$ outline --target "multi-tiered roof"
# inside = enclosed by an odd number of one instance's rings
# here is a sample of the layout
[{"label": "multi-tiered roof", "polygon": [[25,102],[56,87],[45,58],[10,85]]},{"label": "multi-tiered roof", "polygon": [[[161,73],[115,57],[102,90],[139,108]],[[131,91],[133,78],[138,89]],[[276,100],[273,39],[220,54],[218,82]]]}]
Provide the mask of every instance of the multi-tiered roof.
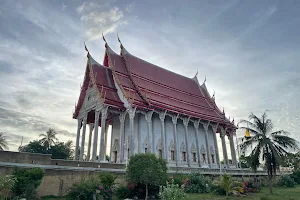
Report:
[{"label": "multi-tiered roof", "polygon": [[126,109],[125,101],[120,99],[125,99],[130,105],[138,109],[149,110],[166,110],[171,113],[185,115],[194,118],[199,118],[202,120],[206,120],[217,123],[231,129],[235,129],[234,121],[232,122],[227,119],[224,112],[217,107],[214,96],[211,97],[206,87],[205,82],[200,85],[196,77],[190,78],[180,75],[150,63],[131,54],[121,45],[121,51],[120,55],[114,52],[106,42],[105,47],[106,49],[103,64],[102,66],[94,60],[88,52],[88,61],[86,69],[84,82],[81,91],[80,95],[73,117],[77,118],[83,103],[86,92],[90,84],[90,80],[92,80],[93,85],[97,86],[99,96],[102,102],[114,108],[122,110]]}]

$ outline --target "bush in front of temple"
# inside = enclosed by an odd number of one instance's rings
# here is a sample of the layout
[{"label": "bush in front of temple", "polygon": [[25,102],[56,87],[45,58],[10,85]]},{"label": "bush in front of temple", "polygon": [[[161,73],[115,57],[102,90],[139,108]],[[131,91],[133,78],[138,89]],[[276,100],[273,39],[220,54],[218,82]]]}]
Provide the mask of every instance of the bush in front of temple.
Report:
[{"label": "bush in front of temple", "polygon": [[158,186],[163,185],[166,183],[167,179],[167,165],[165,160],[158,158],[157,158],[155,154],[145,153],[147,154],[137,154],[131,157],[128,165],[127,170],[126,168],[128,181],[131,184],[135,185],[140,184],[145,186],[145,199],[147,200],[148,199],[149,187],[152,186]]},{"label": "bush in front of temple", "polygon": [[15,195],[19,197],[23,197],[27,199],[36,199],[36,191],[37,187],[41,184],[42,179],[44,175],[44,170],[40,168],[25,169],[21,168],[15,168],[15,169],[12,174],[12,175],[16,180],[16,181],[12,189],[12,190],[14,194]]},{"label": "bush in front of temple", "polygon": [[66,197],[67,199],[68,200],[89,200],[94,199],[94,198],[98,199],[100,198],[96,196],[96,190],[99,190],[99,186],[101,185],[100,179],[95,177],[91,177],[79,181],[71,186]]}]

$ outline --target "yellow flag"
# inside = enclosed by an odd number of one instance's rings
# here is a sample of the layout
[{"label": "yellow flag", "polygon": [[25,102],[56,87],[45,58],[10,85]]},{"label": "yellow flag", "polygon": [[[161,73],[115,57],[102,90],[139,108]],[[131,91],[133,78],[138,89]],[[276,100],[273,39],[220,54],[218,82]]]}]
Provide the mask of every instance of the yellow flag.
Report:
[{"label": "yellow flag", "polygon": [[250,133],[249,130],[246,130],[245,135],[246,138],[249,138],[250,137]]}]

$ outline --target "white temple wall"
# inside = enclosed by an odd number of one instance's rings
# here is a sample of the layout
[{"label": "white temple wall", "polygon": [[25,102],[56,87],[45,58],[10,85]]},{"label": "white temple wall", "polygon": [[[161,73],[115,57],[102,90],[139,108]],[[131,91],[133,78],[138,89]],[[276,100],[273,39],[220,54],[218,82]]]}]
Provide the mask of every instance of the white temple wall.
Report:
[{"label": "white temple wall", "polygon": [[[195,128],[193,124],[194,123],[189,123],[188,130],[189,147],[188,150],[191,156],[190,155],[191,159],[191,165],[199,166],[198,165],[197,148],[196,137],[196,133]],[[193,154],[191,153],[196,153],[196,159],[194,162],[193,158]]]},{"label": "white temple wall", "polygon": [[130,136],[129,138],[130,134],[129,121],[129,116],[130,115],[126,114],[124,124],[125,129],[124,133],[125,133],[124,141],[126,145],[124,147],[124,160],[127,160],[128,155],[128,151],[130,144],[129,145]]},{"label": "white temple wall", "polygon": [[157,113],[153,113],[152,120],[153,127],[152,127],[154,135],[155,135],[155,142],[154,144],[155,154],[158,155],[158,150],[157,148],[158,142],[161,137],[161,122]]},{"label": "white temple wall", "polygon": [[212,168],[218,168],[216,158],[215,152],[216,146],[215,148],[213,134],[216,134],[213,131],[211,125],[208,130],[208,141],[210,152],[210,157],[212,153],[214,156],[214,164],[211,157]]},{"label": "white temple wall", "polygon": [[[145,115],[144,114],[140,114],[139,119],[139,135],[140,141],[138,145],[139,150],[140,148],[139,153],[145,153],[146,144],[145,144],[147,137],[147,122],[145,118]],[[147,147],[147,151],[149,152],[149,147]],[[151,134],[150,135],[151,137]],[[148,142],[149,144],[149,141]]]},{"label": "white temple wall", "polygon": [[117,152],[117,162],[119,162],[120,156],[120,148],[124,147],[118,144],[118,148],[114,148],[117,147],[113,145],[117,145],[114,143],[117,142],[119,143],[120,139],[120,123],[119,118],[120,117],[116,116],[114,118],[113,116],[112,123],[111,140],[110,149],[110,161],[113,162],[115,160],[113,152],[114,151],[116,150]]},{"label": "white temple wall", "polygon": [[166,149],[168,153],[167,156],[168,154],[167,162],[171,161],[171,157],[169,156],[171,156],[170,149],[171,143],[174,143],[173,130],[173,125],[172,120],[170,116],[166,116],[165,121],[165,131],[167,144]]}]

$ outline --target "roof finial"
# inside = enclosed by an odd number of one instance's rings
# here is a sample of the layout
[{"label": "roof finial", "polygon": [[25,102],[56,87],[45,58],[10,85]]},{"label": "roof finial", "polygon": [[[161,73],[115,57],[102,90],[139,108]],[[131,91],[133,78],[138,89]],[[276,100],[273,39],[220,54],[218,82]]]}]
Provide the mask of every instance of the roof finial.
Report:
[{"label": "roof finial", "polygon": [[215,89],[212,97],[215,101]]},{"label": "roof finial", "polygon": [[223,115],[225,115],[225,111],[223,106]]},{"label": "roof finial", "polygon": [[234,116],[233,118],[232,123],[233,125],[235,121],[234,120]]},{"label": "roof finial", "polygon": [[85,50],[88,52],[90,51],[88,50],[86,45],[86,41],[84,41]]},{"label": "roof finial", "polygon": [[118,43],[119,42],[120,43],[120,47],[123,48],[123,46],[118,34],[117,32]]},{"label": "roof finial", "polygon": [[105,42],[106,44],[107,42],[104,36],[103,32],[102,30],[102,35],[103,39]]},{"label": "roof finial", "polygon": [[205,77],[203,84],[206,82],[206,74]]},{"label": "roof finial", "polygon": [[195,78],[198,74],[198,68],[197,71],[195,75]]}]

